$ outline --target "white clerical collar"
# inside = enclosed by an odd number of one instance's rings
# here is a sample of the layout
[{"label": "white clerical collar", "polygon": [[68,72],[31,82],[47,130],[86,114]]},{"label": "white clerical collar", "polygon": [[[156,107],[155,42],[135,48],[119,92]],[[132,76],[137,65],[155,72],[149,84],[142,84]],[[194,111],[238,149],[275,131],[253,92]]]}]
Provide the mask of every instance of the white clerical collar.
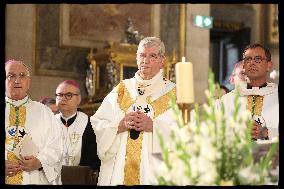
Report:
[{"label": "white clerical collar", "polygon": [[[260,88],[258,87],[252,87],[252,89],[247,89],[247,85],[246,84],[240,85],[240,96],[257,95],[262,96],[270,94],[274,92],[278,88],[277,84],[273,83],[267,83],[267,86],[265,87]],[[233,92],[236,92],[236,89],[234,89]]]},{"label": "white clerical collar", "polygon": [[29,98],[27,95],[25,98],[24,98],[20,100],[14,100],[6,96],[5,99],[6,102],[14,106],[18,107],[28,102]]},{"label": "white clerical collar", "polygon": [[135,77],[135,89],[136,91],[135,96],[141,96],[146,97],[150,95],[155,93],[156,91],[161,89],[161,85],[163,84],[163,70],[160,70],[152,79],[148,80],[143,80],[138,74],[138,72],[136,72]]},{"label": "white clerical collar", "polygon": [[60,116],[66,121],[73,117],[78,113],[76,112],[70,116],[66,117],[60,112]]},{"label": "white clerical collar", "polygon": [[138,73],[139,72],[138,70],[135,74],[135,78],[137,82],[143,85],[151,85],[155,83],[157,81],[162,79],[163,77],[163,69],[159,69],[161,70],[152,78],[148,80],[145,80],[142,78],[141,77]]}]

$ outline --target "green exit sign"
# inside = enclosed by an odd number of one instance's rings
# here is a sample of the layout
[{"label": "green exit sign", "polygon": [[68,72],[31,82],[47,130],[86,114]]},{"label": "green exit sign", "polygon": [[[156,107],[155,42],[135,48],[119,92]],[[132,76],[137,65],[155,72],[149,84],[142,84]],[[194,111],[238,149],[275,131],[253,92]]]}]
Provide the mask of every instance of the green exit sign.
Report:
[{"label": "green exit sign", "polygon": [[213,17],[207,16],[195,15],[197,16],[194,16],[193,24],[196,26],[204,28],[209,28],[209,29],[213,27]]}]

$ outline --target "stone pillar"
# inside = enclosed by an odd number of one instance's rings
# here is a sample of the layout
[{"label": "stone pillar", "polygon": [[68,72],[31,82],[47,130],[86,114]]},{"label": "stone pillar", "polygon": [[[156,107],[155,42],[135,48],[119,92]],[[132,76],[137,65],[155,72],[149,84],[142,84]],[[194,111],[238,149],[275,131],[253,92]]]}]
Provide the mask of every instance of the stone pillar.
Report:
[{"label": "stone pillar", "polygon": [[205,103],[206,97],[204,92],[208,87],[208,77],[209,63],[209,59],[210,51],[209,53],[210,41],[210,31],[209,29],[197,27],[193,25],[193,15],[199,15],[210,16],[210,4],[186,4],[186,16],[185,49],[185,53],[186,61],[189,61],[193,63],[194,82],[194,86],[195,102],[200,103]]}]

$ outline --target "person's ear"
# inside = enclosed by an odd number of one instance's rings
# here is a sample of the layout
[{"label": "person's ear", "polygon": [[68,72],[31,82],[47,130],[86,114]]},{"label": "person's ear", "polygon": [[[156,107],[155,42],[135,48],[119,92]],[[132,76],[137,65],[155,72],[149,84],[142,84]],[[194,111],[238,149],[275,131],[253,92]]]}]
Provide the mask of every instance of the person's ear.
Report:
[{"label": "person's ear", "polygon": [[270,72],[272,70],[273,66],[273,65],[272,61],[268,61],[267,70],[267,72]]},{"label": "person's ear", "polygon": [[28,91],[30,89],[30,85],[31,81],[30,76],[28,77],[27,86]]},{"label": "person's ear", "polygon": [[79,95],[78,98],[77,106],[79,106],[81,102],[81,95]]},{"label": "person's ear", "polygon": [[230,76],[229,80],[231,84],[234,84],[234,77],[232,76]]},{"label": "person's ear", "polygon": [[162,56],[161,57],[160,69],[163,69],[165,62],[165,58],[166,57]]}]

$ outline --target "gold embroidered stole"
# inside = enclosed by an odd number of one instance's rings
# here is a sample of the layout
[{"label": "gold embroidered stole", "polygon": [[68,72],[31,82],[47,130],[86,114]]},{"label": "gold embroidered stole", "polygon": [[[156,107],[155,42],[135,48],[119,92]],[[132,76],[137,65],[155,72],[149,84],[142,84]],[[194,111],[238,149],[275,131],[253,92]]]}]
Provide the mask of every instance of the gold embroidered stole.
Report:
[{"label": "gold embroidered stole", "polygon": [[257,115],[261,116],[262,108],[263,104],[263,100],[264,96],[254,95],[249,95],[247,98],[247,108],[252,114],[253,115]]},{"label": "gold embroidered stole", "polygon": [[[140,173],[141,153],[142,149],[143,131],[139,134],[139,137],[135,140],[131,139],[130,136],[130,131],[128,131],[128,134],[126,148],[125,164],[124,171],[124,184],[127,185],[139,185],[140,183]],[[176,97],[175,88],[173,88],[173,89],[164,95],[152,102],[150,98],[151,97],[147,97],[147,103],[148,103],[152,106],[154,113],[154,117],[153,119],[157,117],[168,109],[170,108],[169,105],[170,99],[172,96]],[[131,97],[124,84],[124,83],[121,82],[117,87],[118,97],[118,103],[120,107],[120,109],[124,111],[126,113],[130,106],[135,102]]]},{"label": "gold embroidered stole", "polygon": [[[12,137],[6,135],[5,143],[9,143],[13,142],[13,150],[17,144],[18,144],[20,140],[18,135],[19,133],[19,126],[23,127],[25,126],[26,116],[26,107],[24,106],[19,107],[10,106],[9,122],[9,126],[16,126],[16,132],[14,136]],[[23,172],[21,171],[16,174],[16,175],[12,177],[8,177],[8,175],[5,179],[5,183],[8,184],[13,184],[18,185],[22,184],[23,180]],[[7,160],[17,162],[18,160],[17,156],[12,152],[14,151],[8,151],[7,154]]]},{"label": "gold embroidered stole", "polygon": [[152,107],[154,111],[154,119],[165,112],[167,110],[170,108],[170,103],[169,103],[171,99],[172,98],[176,99],[176,88],[173,88],[172,90],[160,97],[154,101],[152,102],[150,98],[148,97],[147,96],[147,101]]},{"label": "gold embroidered stole", "polygon": [[118,100],[117,100],[121,110],[122,110],[125,114],[128,109],[135,101],[131,98],[130,94],[126,88],[124,83],[122,82],[120,82],[116,88],[118,95]]},{"label": "gold embroidered stole", "polygon": [[128,135],[126,149],[125,163],[124,172],[124,184],[127,185],[139,185],[140,183],[140,172],[141,154],[142,148],[143,132],[140,133],[138,138],[135,140],[131,139],[130,137],[130,133],[128,130]]}]

